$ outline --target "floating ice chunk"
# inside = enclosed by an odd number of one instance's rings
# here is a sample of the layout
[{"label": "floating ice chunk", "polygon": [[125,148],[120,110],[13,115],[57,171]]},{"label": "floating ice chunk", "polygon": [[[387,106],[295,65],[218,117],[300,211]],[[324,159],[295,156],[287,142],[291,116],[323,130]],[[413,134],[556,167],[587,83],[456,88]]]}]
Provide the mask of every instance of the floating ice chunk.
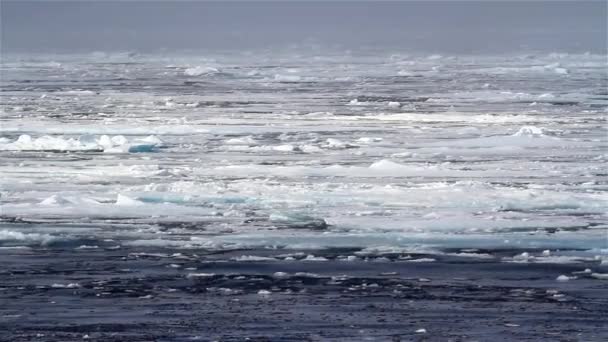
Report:
[{"label": "floating ice chunk", "polygon": [[393,101],[389,101],[387,104],[388,107],[393,108],[398,108],[402,105],[401,104],[400,102]]},{"label": "floating ice chunk", "polygon": [[405,260],[405,261],[410,262],[434,262],[437,260],[433,258],[420,258],[418,259]]},{"label": "floating ice chunk", "polygon": [[383,140],[383,138],[375,137],[362,137],[358,139],[357,142],[361,143],[368,144],[375,142],[379,142]]},{"label": "floating ice chunk", "polygon": [[58,240],[59,238],[48,234],[30,233],[25,233],[14,231],[3,229],[5,230],[0,230],[0,242],[9,242],[16,241],[36,244],[43,245],[47,245]]},{"label": "floating ice chunk", "polygon": [[47,206],[52,206],[70,204],[72,203],[68,200],[60,196],[56,195],[53,195],[41,201],[39,204]]},{"label": "floating ice chunk", "polygon": [[236,261],[276,261],[276,259],[271,257],[267,257],[251,255],[243,255],[232,259]]},{"label": "floating ice chunk", "polygon": [[97,249],[100,247],[96,245],[82,245],[77,247],[74,249],[80,250]]},{"label": "floating ice chunk", "polygon": [[230,145],[256,145],[257,141],[250,136],[246,136],[244,137],[227,139],[224,143]]},{"label": "floating ice chunk", "polygon": [[219,72],[218,68],[197,66],[197,67],[188,68],[184,70],[184,74],[188,76],[197,76],[208,75],[212,74],[219,73]]},{"label": "floating ice chunk", "polygon": [[604,280],[608,280],[608,273],[591,273],[591,277],[595,278],[596,279]]},{"label": "floating ice chunk", "polygon": [[566,282],[572,279],[575,279],[575,277],[569,277],[565,275],[561,275],[556,278],[556,281],[561,282]]},{"label": "floating ice chunk", "polygon": [[386,171],[398,171],[406,169],[406,166],[389,160],[384,159],[373,163],[368,167],[373,170]]},{"label": "floating ice chunk", "polygon": [[297,75],[287,75],[277,74],[275,75],[274,76],[274,80],[280,82],[298,82],[302,80],[302,77]]},{"label": "floating ice chunk", "polygon": [[304,229],[322,230],[327,229],[328,225],[326,221],[321,218],[317,218],[303,214],[295,213],[274,213],[269,216],[270,223],[271,222],[278,225],[283,228]]},{"label": "floating ice chunk", "polygon": [[443,56],[438,54],[434,54],[427,57],[428,60],[438,60],[442,58],[443,58]]},{"label": "floating ice chunk", "polygon": [[118,206],[139,206],[144,205],[144,203],[135,199],[129,197],[121,194],[117,195],[116,203],[114,203]]},{"label": "floating ice chunk", "polygon": [[121,135],[119,135],[111,138],[111,141],[112,145],[116,146],[117,145],[124,145],[128,143],[128,139],[125,137]]},{"label": "floating ice chunk", "polygon": [[397,72],[397,75],[402,76],[413,76],[414,74],[406,70],[401,70]]},{"label": "floating ice chunk", "polygon": [[369,102],[361,101],[360,101],[356,98],[348,102],[348,105],[355,106],[362,106],[371,104]]},{"label": "floating ice chunk", "polygon": [[324,151],[320,147],[312,145],[300,145],[299,148],[302,152],[307,153],[316,153]]},{"label": "floating ice chunk", "polygon": [[273,150],[283,152],[291,152],[298,149],[298,148],[292,145],[287,144],[283,145],[274,146],[273,149]]},{"label": "floating ice chunk", "polygon": [[554,71],[556,74],[560,74],[564,75],[569,74],[569,70],[563,67],[558,63],[554,63],[543,66],[545,69]]},{"label": "floating ice chunk", "polygon": [[540,137],[545,136],[543,127],[541,128],[534,126],[523,126],[512,136],[519,136],[536,137]]},{"label": "floating ice chunk", "polygon": [[540,95],[539,94],[538,99],[542,99],[544,100],[548,99],[552,99],[556,96],[550,93],[545,93]]},{"label": "floating ice chunk", "polygon": [[308,255],[303,259],[301,260],[308,261],[327,261],[328,259],[324,257],[317,257],[313,255]]},{"label": "floating ice chunk", "polygon": [[457,134],[462,135],[479,135],[480,133],[480,132],[479,128],[475,127],[465,127],[461,129],[459,129],[457,130]]},{"label": "floating ice chunk", "polygon": [[157,146],[163,144],[163,141],[159,138],[155,136],[151,135],[144,138],[142,138],[135,140],[135,142],[140,143],[146,143]]},{"label": "floating ice chunk", "polygon": [[278,145],[272,146],[267,145],[259,146],[237,145],[229,145],[227,149],[231,151],[245,151],[250,152],[248,151],[255,152],[267,151],[290,152],[301,152],[300,147],[289,144],[282,145]]},{"label": "floating ice chunk", "polygon": [[423,328],[417,330],[414,332],[422,334],[424,333],[427,333],[427,330]]},{"label": "floating ice chunk", "polygon": [[309,112],[311,113],[303,114],[307,117],[317,117],[321,118],[326,117],[333,117],[335,113],[331,112]]},{"label": "floating ice chunk", "polygon": [[215,273],[190,273],[185,277],[190,278],[207,278],[214,277],[215,275]]},{"label": "floating ice chunk", "polygon": [[446,255],[454,256],[459,257],[477,258],[484,259],[494,259],[494,256],[490,254],[484,253],[473,253],[462,252],[458,253],[447,253]]},{"label": "floating ice chunk", "polygon": [[65,197],[58,195],[53,195],[39,202],[40,205],[47,206],[53,206],[72,205],[76,204],[93,205],[99,205],[100,203],[95,200],[90,198],[76,197]]},{"label": "floating ice chunk", "polygon": [[343,149],[352,147],[356,147],[355,146],[344,142],[338,139],[332,138],[328,138],[323,146],[323,147],[327,148],[336,149]]},{"label": "floating ice chunk", "polygon": [[524,252],[520,254],[513,257],[513,261],[520,262],[526,262],[535,258],[532,256],[527,252]]},{"label": "floating ice chunk", "polygon": [[55,283],[50,286],[53,288],[78,288],[82,286],[78,283],[76,283],[62,284]]},{"label": "floating ice chunk", "polygon": [[264,296],[268,296],[272,294],[270,291],[266,290],[260,290],[256,293],[259,295]]},{"label": "floating ice chunk", "polygon": [[68,90],[70,91],[66,91],[65,94],[76,95],[95,95],[95,92],[88,90]]}]

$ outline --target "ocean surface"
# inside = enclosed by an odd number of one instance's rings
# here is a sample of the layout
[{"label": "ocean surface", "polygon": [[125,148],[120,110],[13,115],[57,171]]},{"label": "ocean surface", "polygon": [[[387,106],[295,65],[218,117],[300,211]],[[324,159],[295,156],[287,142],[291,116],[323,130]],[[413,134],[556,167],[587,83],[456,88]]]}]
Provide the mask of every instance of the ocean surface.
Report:
[{"label": "ocean surface", "polygon": [[[163,54],[109,53],[3,56],[0,131],[0,254],[8,263],[2,272],[7,277],[36,269],[43,276],[2,283],[5,299],[31,285],[43,289],[88,288],[93,293],[96,285],[52,267],[39,264],[41,257],[60,268],[82,257],[70,270],[86,269],[88,260],[153,258],[170,261],[163,270],[184,281],[216,276],[200,267],[179,262],[217,253],[227,261],[272,263],[274,268],[307,269],[308,261],[432,263],[447,258],[495,263],[499,268],[514,264],[559,264],[586,276],[591,287],[602,284],[608,262],[608,197],[607,146],[608,83],[606,55],[549,53],[522,55],[425,55],[371,51],[287,50],[276,51]],[[135,269],[122,267],[105,275],[107,279],[124,276]],[[550,282],[575,280],[576,276],[555,280],[560,274],[543,269]],[[254,286],[254,294],[269,295],[274,289]],[[156,294],[135,291],[142,299]]]}]

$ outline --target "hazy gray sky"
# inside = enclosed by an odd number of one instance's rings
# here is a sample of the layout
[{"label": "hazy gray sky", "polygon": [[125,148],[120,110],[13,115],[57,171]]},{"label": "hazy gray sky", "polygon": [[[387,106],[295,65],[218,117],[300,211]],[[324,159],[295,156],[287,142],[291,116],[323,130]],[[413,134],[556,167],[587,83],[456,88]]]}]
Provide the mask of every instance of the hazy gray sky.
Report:
[{"label": "hazy gray sky", "polygon": [[188,49],[228,49],[273,47],[310,42],[353,49],[364,46],[374,46],[395,50],[466,53],[533,51],[583,51],[606,52],[606,1],[478,2],[467,1],[433,2],[219,2],[70,1],[13,1],[1,0],[2,45],[3,51],[26,50],[54,51],[73,50],[90,51],[103,50],[155,51],[164,48],[175,50]]}]

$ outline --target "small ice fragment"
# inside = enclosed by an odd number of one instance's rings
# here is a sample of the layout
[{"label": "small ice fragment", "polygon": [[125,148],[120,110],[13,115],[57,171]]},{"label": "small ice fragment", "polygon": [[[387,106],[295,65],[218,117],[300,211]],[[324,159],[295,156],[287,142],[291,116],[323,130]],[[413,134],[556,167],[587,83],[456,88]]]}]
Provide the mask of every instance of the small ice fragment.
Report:
[{"label": "small ice fragment", "polygon": [[421,258],[417,259],[407,260],[409,262],[434,262],[437,260],[433,258]]},{"label": "small ice fragment", "polygon": [[542,253],[543,256],[550,256],[551,253],[550,250],[544,250]]},{"label": "small ice fragment", "polygon": [[251,255],[241,255],[243,256],[236,257],[231,260],[240,261],[274,261],[277,259],[270,257],[259,256]]},{"label": "small ice fragment", "polygon": [[138,206],[143,205],[143,203],[137,200],[121,194],[118,194],[117,196],[116,203],[114,203],[118,206]]},{"label": "small ice fragment", "polygon": [[271,222],[278,225],[282,228],[303,229],[324,230],[328,228],[328,224],[324,219],[312,217],[304,214],[298,213],[274,213],[269,216],[270,223]]},{"label": "small ice fragment", "polygon": [[414,332],[419,333],[423,333],[421,334],[427,333],[427,330],[423,328],[417,330]]},{"label": "small ice fragment", "polygon": [[275,75],[274,76],[274,80],[280,82],[298,82],[302,80],[301,76],[295,75],[285,75],[277,74]]},{"label": "small ice fragment", "polygon": [[370,104],[369,102],[361,101],[360,101],[356,98],[348,102],[348,105],[359,106],[365,105],[369,105]]},{"label": "small ice fragment", "polygon": [[520,254],[513,257],[513,260],[518,261],[527,261],[535,258],[532,256],[527,252],[524,252]]},{"label": "small ice fragment", "polygon": [[393,101],[389,101],[387,105],[388,107],[393,108],[399,108],[401,106],[400,102]]},{"label": "small ice fragment", "polygon": [[39,204],[47,206],[61,205],[70,204],[70,201],[67,200],[57,195],[53,195],[49,197],[40,202]]},{"label": "small ice fragment", "polygon": [[383,140],[382,138],[374,137],[362,137],[358,139],[357,142],[362,143],[368,144],[369,143],[375,142],[379,142]]},{"label": "small ice fragment", "polygon": [[216,275],[213,273],[190,273],[185,277],[190,278],[204,278],[213,277]]},{"label": "small ice fragment", "polygon": [[196,66],[198,67],[188,68],[184,70],[184,74],[188,76],[198,76],[214,74],[219,72],[219,70],[215,68],[211,67],[206,67]]},{"label": "small ice fragment", "polygon": [[338,139],[333,138],[329,138],[326,140],[326,144],[324,147],[336,149],[341,149],[350,147],[354,147],[353,146]]},{"label": "small ice fragment", "polygon": [[592,272],[591,277],[602,280],[608,280],[608,273],[593,273]]},{"label": "small ice fragment", "polygon": [[561,275],[557,277],[556,280],[560,282],[566,282],[570,280],[571,280],[571,278],[565,275]]},{"label": "small ice fragment", "polygon": [[291,152],[297,149],[292,145],[287,144],[283,145],[274,146],[273,149],[273,150],[283,152]]},{"label": "small ice fragment", "polygon": [[124,145],[128,143],[128,139],[125,137],[121,135],[119,135],[112,137],[111,140],[114,146],[115,145]]},{"label": "small ice fragment", "polygon": [[258,293],[258,295],[267,296],[271,294],[271,292],[267,290],[259,290]]},{"label": "small ice fragment", "polygon": [[257,141],[250,136],[246,136],[244,137],[227,139],[224,144],[231,145],[256,145]]},{"label": "small ice fragment", "polygon": [[324,257],[316,257],[313,255],[307,255],[307,257],[302,260],[309,261],[327,261],[328,259]]},{"label": "small ice fragment", "polygon": [[544,130],[545,129],[534,126],[523,126],[512,136],[520,136],[535,137],[539,137],[544,136]]},{"label": "small ice fragment", "polygon": [[550,93],[545,93],[540,95],[539,94],[538,99],[550,99],[555,98],[555,95],[554,95]]}]

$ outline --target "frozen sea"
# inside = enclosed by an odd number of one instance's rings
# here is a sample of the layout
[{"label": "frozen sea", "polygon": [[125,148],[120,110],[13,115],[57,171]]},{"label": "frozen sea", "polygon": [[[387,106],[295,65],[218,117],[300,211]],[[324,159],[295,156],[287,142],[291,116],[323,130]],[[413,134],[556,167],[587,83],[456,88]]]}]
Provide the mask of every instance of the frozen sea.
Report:
[{"label": "frozen sea", "polygon": [[[253,265],[246,278],[272,268],[276,279],[304,270],[317,273],[299,274],[307,287],[321,274],[347,265],[377,261],[388,276],[397,268],[387,264],[430,265],[456,260],[455,274],[475,264],[493,263],[492,272],[504,269],[530,278],[530,268],[514,270],[510,267],[549,267],[538,271],[545,287],[582,282],[584,288],[605,288],[608,269],[607,166],[608,65],[606,55],[549,53],[522,55],[428,55],[366,51],[282,51],[164,54],[111,53],[2,56],[0,166],[1,182],[0,255],[4,258],[2,296],[22,299],[33,293],[77,289],[93,298],[130,290],[128,285],[118,292],[99,290],[113,281],[169,273],[181,282],[205,279],[224,282],[209,265]],[[251,288],[233,285],[200,285],[201,292],[262,295],[295,288],[272,283]],[[34,332],[59,339],[79,338],[93,330],[43,330],[13,331],[12,340],[29,339]],[[148,292],[139,288],[131,298],[140,301],[181,290],[156,279]],[[147,263],[152,257],[160,269],[149,271],[150,264],[122,268],[103,262],[111,259]],[[326,338],[358,340],[341,330]],[[233,338],[267,336],[262,328]],[[16,312],[4,312],[4,323],[23,318]],[[222,278],[246,268],[225,266]],[[334,265],[320,270],[315,262],[324,261]],[[416,337],[423,324],[407,328]],[[522,323],[502,323],[501,327],[515,327]],[[204,256],[226,256],[208,261]],[[130,329],[108,329],[119,334]],[[92,271],[87,265],[105,265]],[[333,273],[321,279],[335,281]],[[541,334],[531,340],[551,338]],[[199,335],[182,335],[185,340]]]}]

